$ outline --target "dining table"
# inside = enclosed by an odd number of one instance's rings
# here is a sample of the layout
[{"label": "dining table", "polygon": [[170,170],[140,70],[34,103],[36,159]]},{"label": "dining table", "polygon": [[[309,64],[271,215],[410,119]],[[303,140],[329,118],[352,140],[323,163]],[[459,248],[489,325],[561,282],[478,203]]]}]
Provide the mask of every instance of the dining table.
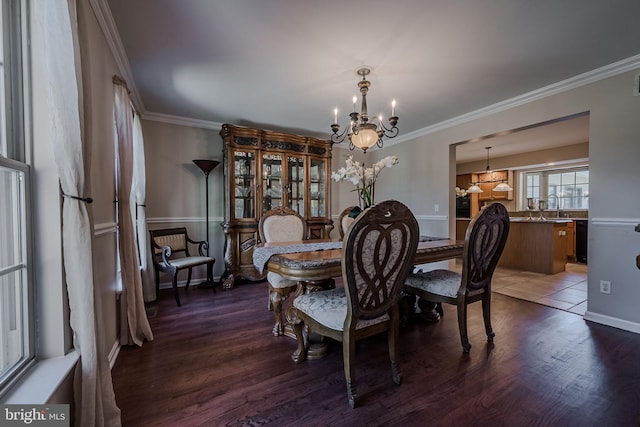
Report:
[{"label": "dining table", "polygon": [[[306,240],[305,241],[264,243],[256,246],[254,250],[254,265],[259,271],[266,270],[277,273],[288,279],[309,282],[320,282],[324,280],[342,276],[342,267],[341,263],[342,251],[342,240]],[[415,254],[414,265],[418,265],[447,260],[462,256],[465,241],[425,236],[421,236]]]},{"label": "dining table", "polygon": [[[272,242],[259,244],[254,249],[253,259],[255,268],[262,273],[265,269],[279,274],[288,279],[298,281],[298,287],[292,299],[303,293],[319,289],[328,289],[334,287],[335,283],[333,278],[342,276],[342,240],[310,240],[291,242]],[[464,247],[464,241],[426,236],[420,236],[414,259],[414,266],[429,263],[443,261],[462,256]],[[325,357],[327,353],[326,343],[322,339],[318,340],[308,336],[307,359],[319,359]],[[286,311],[287,323],[284,328],[284,335],[296,339],[292,326],[296,321],[291,303]]]}]

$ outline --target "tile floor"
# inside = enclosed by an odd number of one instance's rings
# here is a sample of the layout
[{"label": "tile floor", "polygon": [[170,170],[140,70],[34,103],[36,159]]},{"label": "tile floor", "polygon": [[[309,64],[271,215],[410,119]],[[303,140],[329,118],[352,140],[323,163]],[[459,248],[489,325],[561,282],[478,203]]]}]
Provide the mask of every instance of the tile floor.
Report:
[{"label": "tile floor", "polygon": [[522,271],[498,267],[495,272],[492,283],[493,292],[529,301],[563,310],[583,316],[587,309],[587,264],[567,263],[565,272],[551,275]]}]

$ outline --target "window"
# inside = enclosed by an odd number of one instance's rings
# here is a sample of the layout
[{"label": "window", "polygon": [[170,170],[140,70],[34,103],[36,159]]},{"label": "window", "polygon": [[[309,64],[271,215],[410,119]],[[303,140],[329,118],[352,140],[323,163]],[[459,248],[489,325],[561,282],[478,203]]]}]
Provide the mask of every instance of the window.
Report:
[{"label": "window", "polygon": [[579,209],[588,209],[589,181],[589,170],[579,170],[575,171],[561,171],[548,174],[548,191],[547,196],[549,209],[560,209],[564,210]]},{"label": "window", "polygon": [[535,201],[542,200],[547,200],[547,209],[552,210],[587,210],[589,207],[589,172],[588,167],[583,166],[573,168],[538,171],[523,172],[523,184],[525,189],[522,193],[522,197],[520,201],[520,205],[523,210],[527,207],[527,199],[532,197]]},{"label": "window", "polygon": [[30,188],[30,170],[25,158],[23,83],[22,75],[21,0],[3,0],[0,10],[0,136],[0,219],[0,287],[0,395],[5,390],[8,383],[12,382],[35,357],[33,290],[31,264],[31,236],[29,210],[31,193]]},{"label": "window", "polygon": [[532,198],[536,200],[540,199],[540,178],[541,178],[540,174],[535,174],[531,173],[526,175],[526,198]]}]

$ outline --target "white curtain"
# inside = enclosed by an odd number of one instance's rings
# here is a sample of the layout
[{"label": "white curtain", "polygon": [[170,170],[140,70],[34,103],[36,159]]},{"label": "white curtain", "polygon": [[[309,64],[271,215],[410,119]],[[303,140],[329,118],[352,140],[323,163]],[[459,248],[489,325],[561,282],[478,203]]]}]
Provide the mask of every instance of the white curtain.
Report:
[{"label": "white curtain", "polygon": [[[65,196],[62,208],[62,248],[70,310],[70,318],[74,347],[80,355],[80,362],[77,367],[74,384],[76,415],[76,424],[80,426],[120,426],[120,411],[116,406],[109,366],[106,356],[97,349],[99,340],[95,314],[92,260],[92,238],[90,220],[85,202]],[[64,194],[84,198],[85,183],[81,115],[82,95],[78,55],[77,22],[74,0],[34,0],[31,9],[36,24],[33,30],[42,47],[43,75],[49,119],[48,133],[51,137],[61,187]]]},{"label": "white curtain", "polygon": [[142,284],[136,239],[136,231],[131,213],[132,185],[134,164],[133,157],[133,111],[127,89],[123,82],[115,82],[119,79],[114,78],[114,121],[118,160],[118,173],[116,178],[119,204],[118,209],[119,243],[122,284],[123,288],[120,299],[121,305],[121,320],[120,343],[126,345],[135,344],[141,346],[145,340],[153,340],[153,335],[146,314],[142,290]]},{"label": "white curtain", "polygon": [[131,202],[132,216],[136,225],[142,280],[144,301],[152,301],[156,299],[153,265],[150,255],[150,248],[146,218],[146,209],[145,205],[146,193],[145,162],[144,141],[140,119],[138,114],[135,114],[133,121],[133,169]]}]

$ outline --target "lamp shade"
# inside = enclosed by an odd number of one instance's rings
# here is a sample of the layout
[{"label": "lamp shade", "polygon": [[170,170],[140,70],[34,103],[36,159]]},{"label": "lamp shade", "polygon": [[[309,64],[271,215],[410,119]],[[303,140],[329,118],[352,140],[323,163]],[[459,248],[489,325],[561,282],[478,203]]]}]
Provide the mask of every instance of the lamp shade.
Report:
[{"label": "lamp shade", "polygon": [[466,192],[469,193],[481,193],[484,191],[475,183],[473,183],[467,190]]},{"label": "lamp shade", "polygon": [[500,192],[506,192],[514,190],[509,186],[509,184],[505,182],[501,182],[495,187],[494,187],[493,191]]},{"label": "lamp shade", "polygon": [[351,141],[354,146],[361,149],[365,151],[369,148],[377,144],[379,137],[376,129],[376,125],[370,123],[366,123],[361,125],[361,126],[357,133],[353,133],[351,136]]},{"label": "lamp shade", "polygon": [[193,160],[194,163],[206,174],[210,173],[215,167],[219,165],[219,161],[213,160],[200,159],[198,160]]}]

